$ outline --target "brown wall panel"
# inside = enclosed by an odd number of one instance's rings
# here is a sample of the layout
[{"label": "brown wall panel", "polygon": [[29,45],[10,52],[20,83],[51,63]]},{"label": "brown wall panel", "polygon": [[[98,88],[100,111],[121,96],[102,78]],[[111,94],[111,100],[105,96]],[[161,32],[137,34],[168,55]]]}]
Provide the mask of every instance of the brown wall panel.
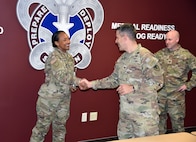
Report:
[{"label": "brown wall panel", "polygon": [[[37,92],[44,79],[44,74],[43,70],[35,70],[30,64],[28,58],[29,58],[30,50],[27,38],[27,32],[23,29],[18,20],[16,14],[16,8],[17,0],[2,0],[0,6],[0,29],[3,29],[3,33],[0,34],[0,41],[1,45],[0,50],[0,59],[1,63],[0,76],[0,137],[2,142],[10,142],[17,141],[24,142],[28,141],[31,134],[31,130],[36,121],[36,113],[35,108],[37,96]],[[180,44],[185,48],[189,49],[195,56],[196,54],[194,37],[196,32],[196,21],[194,20],[196,11],[195,7],[195,2],[192,0],[167,0],[163,1],[151,0],[122,0],[111,1],[105,0],[99,0],[104,10],[104,21],[102,26],[95,36],[93,47],[91,51],[92,57],[91,61],[88,67],[84,69],[79,69],[76,74],[80,77],[84,77],[91,80],[108,76],[112,72],[116,59],[122,54],[118,51],[118,47],[114,44],[115,36],[115,31],[111,29],[112,22],[121,22],[143,24],[147,23],[152,24],[158,24],[175,25],[175,27],[181,34]],[[92,139],[104,137],[115,136],[118,119],[118,95],[115,90],[102,90],[92,91],[94,90],[82,91],[79,90],[72,94],[71,109],[71,115],[67,124],[67,136],[66,138],[68,142],[74,142],[79,140]],[[196,107],[195,100],[196,88],[186,94],[187,112],[185,122],[186,127],[196,126],[196,111],[193,109]],[[141,44],[149,49],[153,52],[165,47],[164,40],[157,40],[137,39]],[[81,114],[85,112],[89,113],[94,111],[98,112],[98,120],[84,123],[81,122]],[[51,141],[51,130],[46,138],[47,142]],[[144,31],[138,30],[138,32],[155,32],[153,31]]]}]

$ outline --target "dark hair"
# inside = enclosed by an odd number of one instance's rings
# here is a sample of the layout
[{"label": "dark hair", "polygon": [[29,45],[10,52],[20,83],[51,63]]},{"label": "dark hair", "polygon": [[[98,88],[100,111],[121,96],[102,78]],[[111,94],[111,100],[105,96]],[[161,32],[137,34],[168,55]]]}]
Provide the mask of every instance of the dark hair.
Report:
[{"label": "dark hair", "polygon": [[59,34],[62,33],[66,33],[63,31],[55,31],[57,32],[53,33],[52,38],[52,43],[53,47],[57,47],[57,44],[56,46],[55,41],[59,41]]},{"label": "dark hair", "polygon": [[124,24],[117,28],[116,30],[119,31],[120,34],[125,34],[123,33],[127,34],[127,36],[131,39],[137,40],[136,39],[136,32],[137,34],[135,27],[131,24],[125,23],[127,24]]}]

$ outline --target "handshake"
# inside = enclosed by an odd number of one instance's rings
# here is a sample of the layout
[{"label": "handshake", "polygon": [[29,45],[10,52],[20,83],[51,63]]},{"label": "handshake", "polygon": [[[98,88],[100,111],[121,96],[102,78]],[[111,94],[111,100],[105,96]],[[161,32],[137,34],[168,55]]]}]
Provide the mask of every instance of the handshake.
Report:
[{"label": "handshake", "polygon": [[92,82],[87,80],[87,79],[84,78],[80,80],[78,84],[78,85],[81,91],[82,90],[86,90],[90,88],[92,88]]},{"label": "handshake", "polygon": [[[79,85],[80,90],[86,90],[90,88],[92,88],[92,82],[88,81],[88,80],[84,78],[82,79],[78,82],[78,87]],[[71,83],[70,86],[70,90],[71,92],[75,92],[77,90],[77,86],[73,83]]]}]

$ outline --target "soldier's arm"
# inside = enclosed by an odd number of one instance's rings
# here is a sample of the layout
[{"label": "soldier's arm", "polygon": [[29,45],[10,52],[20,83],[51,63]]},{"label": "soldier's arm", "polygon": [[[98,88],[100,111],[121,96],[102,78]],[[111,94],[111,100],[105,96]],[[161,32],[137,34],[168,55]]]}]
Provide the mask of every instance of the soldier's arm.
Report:
[{"label": "soldier's arm", "polygon": [[119,85],[117,76],[114,72],[109,76],[101,79],[93,80],[92,83],[92,87],[94,90],[101,89],[111,89],[115,88]]},{"label": "soldier's arm", "polygon": [[185,84],[187,88],[188,92],[189,91],[194,87],[196,87],[196,57],[192,54],[190,54],[189,59],[189,64],[188,62],[189,68],[190,68],[192,73],[191,76],[190,80]]},{"label": "soldier's arm", "polygon": [[158,64],[158,59],[153,56],[152,57],[149,53],[144,60],[145,60],[144,63],[143,73],[145,74],[146,78],[147,81],[148,79],[149,86],[153,89],[157,91],[161,88],[162,88],[164,82],[163,75],[164,72],[161,67],[159,63]]}]

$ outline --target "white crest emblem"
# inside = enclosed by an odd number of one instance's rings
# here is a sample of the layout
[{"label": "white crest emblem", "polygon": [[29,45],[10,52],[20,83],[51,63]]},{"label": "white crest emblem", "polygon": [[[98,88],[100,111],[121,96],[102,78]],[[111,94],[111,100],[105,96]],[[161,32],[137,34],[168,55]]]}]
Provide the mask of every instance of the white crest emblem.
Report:
[{"label": "white crest emblem", "polygon": [[53,49],[51,41],[51,37],[54,32],[58,30],[62,30],[66,32],[70,37],[71,43],[69,53],[74,57],[75,61],[75,67],[81,69],[85,69],[90,64],[91,60],[91,51],[94,41],[94,37],[101,27],[103,23],[104,16],[104,12],[102,6],[98,0],[27,0],[18,0],[17,7],[16,6],[17,16],[19,21],[22,26],[27,32],[28,43],[31,51],[30,50],[29,61],[32,67],[38,70],[44,69],[45,62],[49,54]]}]

